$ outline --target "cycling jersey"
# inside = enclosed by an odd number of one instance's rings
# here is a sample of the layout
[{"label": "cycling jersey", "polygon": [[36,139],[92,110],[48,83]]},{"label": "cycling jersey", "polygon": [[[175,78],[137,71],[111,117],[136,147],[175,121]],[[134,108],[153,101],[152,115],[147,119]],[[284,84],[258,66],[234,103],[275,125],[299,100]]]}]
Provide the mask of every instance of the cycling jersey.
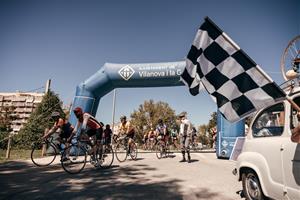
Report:
[{"label": "cycling jersey", "polygon": [[167,136],[168,135],[167,128],[165,124],[160,124],[162,125],[158,124],[156,128],[156,130],[159,136],[160,135],[165,135],[165,132]]},{"label": "cycling jersey", "polygon": [[97,139],[101,139],[101,138],[103,131],[101,124],[91,115],[88,113],[84,113],[82,118],[81,120],[79,119],[76,126],[75,131],[76,132],[79,130],[86,131],[86,132],[90,137],[94,135],[98,136],[97,137]]},{"label": "cycling jersey", "polygon": [[128,120],[127,122],[123,124],[122,122],[119,126],[119,129],[120,133],[125,134],[129,137],[132,138],[133,138],[134,134],[135,133],[134,128]]},{"label": "cycling jersey", "polygon": [[155,132],[153,131],[149,131],[148,136],[148,138],[154,138],[155,136]]}]

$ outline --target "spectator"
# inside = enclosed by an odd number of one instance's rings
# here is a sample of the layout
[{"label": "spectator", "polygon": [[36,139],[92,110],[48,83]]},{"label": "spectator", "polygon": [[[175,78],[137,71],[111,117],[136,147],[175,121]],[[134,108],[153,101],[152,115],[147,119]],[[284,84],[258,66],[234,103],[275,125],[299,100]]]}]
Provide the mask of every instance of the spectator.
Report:
[{"label": "spectator", "polygon": [[183,112],[179,114],[180,122],[181,122],[180,126],[180,130],[179,134],[180,138],[181,150],[183,158],[182,159],[180,162],[186,162],[185,153],[187,153],[188,157],[188,161],[190,164],[191,160],[190,152],[189,148],[191,137],[192,131],[191,124],[187,118],[185,112]]}]

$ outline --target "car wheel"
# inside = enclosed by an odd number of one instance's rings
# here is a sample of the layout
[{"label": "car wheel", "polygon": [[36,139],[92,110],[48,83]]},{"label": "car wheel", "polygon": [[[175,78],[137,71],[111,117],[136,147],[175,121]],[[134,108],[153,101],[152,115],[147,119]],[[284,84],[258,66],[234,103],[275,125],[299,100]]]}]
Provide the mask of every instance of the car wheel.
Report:
[{"label": "car wheel", "polygon": [[262,190],[261,187],[259,179],[256,174],[252,171],[250,170],[248,171],[247,171],[242,174],[242,178],[243,192],[247,200],[264,200],[265,198]]}]

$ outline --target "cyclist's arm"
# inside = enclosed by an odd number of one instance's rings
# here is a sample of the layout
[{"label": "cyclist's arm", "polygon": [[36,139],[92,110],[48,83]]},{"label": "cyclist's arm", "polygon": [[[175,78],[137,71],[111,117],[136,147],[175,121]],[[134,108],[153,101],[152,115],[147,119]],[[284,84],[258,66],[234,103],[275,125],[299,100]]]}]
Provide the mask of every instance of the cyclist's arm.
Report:
[{"label": "cyclist's arm", "polygon": [[47,138],[57,131],[58,127],[54,125],[43,137],[44,139]]},{"label": "cyclist's arm", "polygon": [[70,142],[73,137],[75,136],[76,132],[73,130],[75,130],[73,126],[71,124],[70,129],[72,130],[70,135],[68,139],[67,137],[67,142]]},{"label": "cyclist's arm", "polygon": [[73,134],[75,134],[80,135],[81,131],[82,123],[79,121],[78,120],[72,133]]},{"label": "cyclist's arm", "polygon": [[53,126],[43,137],[43,138],[47,138],[53,134],[53,133],[57,132],[58,129],[62,127],[63,123],[63,120],[61,119],[59,119],[59,121],[53,125]]}]

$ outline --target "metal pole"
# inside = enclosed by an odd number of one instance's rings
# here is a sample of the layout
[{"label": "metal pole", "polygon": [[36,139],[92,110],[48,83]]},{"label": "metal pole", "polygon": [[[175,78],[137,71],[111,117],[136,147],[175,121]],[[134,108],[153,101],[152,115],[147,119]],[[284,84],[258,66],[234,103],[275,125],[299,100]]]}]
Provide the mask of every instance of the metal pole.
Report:
[{"label": "metal pole", "polygon": [[11,134],[9,134],[8,142],[6,154],[6,159],[9,159],[10,158],[10,154],[11,142]]},{"label": "metal pole", "polygon": [[48,79],[46,83],[45,92],[46,95],[49,91],[51,83],[51,79]]},{"label": "metal pole", "polygon": [[113,98],[113,102],[112,117],[112,131],[114,134],[114,130],[115,118],[115,110],[116,96],[116,89],[114,89]]}]

